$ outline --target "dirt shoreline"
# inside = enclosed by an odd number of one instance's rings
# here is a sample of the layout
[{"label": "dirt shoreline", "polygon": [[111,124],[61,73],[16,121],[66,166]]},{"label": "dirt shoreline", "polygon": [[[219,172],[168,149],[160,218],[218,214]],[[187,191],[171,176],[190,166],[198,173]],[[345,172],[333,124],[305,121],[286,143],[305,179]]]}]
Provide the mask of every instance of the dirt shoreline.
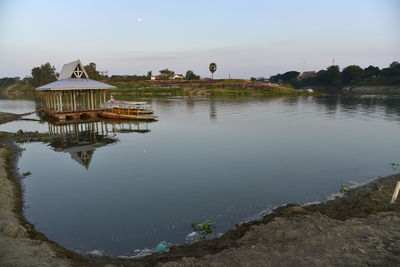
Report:
[{"label": "dirt shoreline", "polygon": [[14,134],[0,133],[0,266],[161,266],[274,266],[278,265],[289,266],[311,266],[332,265],[357,266],[362,265],[383,266],[400,266],[400,199],[393,205],[389,204],[396,182],[400,180],[400,173],[376,179],[366,185],[349,191],[344,197],[319,204],[304,207],[294,204],[287,205],[276,209],[261,220],[248,222],[237,226],[219,238],[171,248],[170,252],[165,254],[158,253],[138,259],[124,259],[104,257],[86,256],[65,249],[35,230],[34,226],[25,219],[22,213],[23,204],[19,173],[16,164],[21,151],[15,143]]}]

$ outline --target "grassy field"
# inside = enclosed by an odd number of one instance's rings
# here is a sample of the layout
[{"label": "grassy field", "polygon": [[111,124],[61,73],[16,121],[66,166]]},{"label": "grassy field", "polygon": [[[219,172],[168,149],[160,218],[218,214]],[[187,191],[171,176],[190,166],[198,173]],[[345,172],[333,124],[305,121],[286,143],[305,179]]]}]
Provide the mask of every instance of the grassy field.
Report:
[{"label": "grassy field", "polygon": [[[300,90],[296,90],[291,87],[277,84],[260,82],[255,82],[247,80],[234,79],[216,80],[195,80],[191,81],[185,80],[142,81],[128,82],[123,82],[101,81],[118,87],[109,92],[116,94],[129,94],[141,96],[207,96],[230,97],[234,97],[238,96],[242,97],[275,96],[288,96],[317,95],[321,93],[310,93]],[[34,88],[27,83],[19,82],[1,89],[1,93],[9,98],[33,97],[35,95]]]},{"label": "grassy field", "polygon": [[253,82],[247,80],[231,79],[227,80],[204,80],[188,81],[184,80],[152,81],[128,82],[116,82],[111,84],[118,87],[118,88],[111,91],[114,93],[155,96],[181,96],[185,95],[192,96],[218,96],[222,97],[243,96],[287,96],[310,95],[314,95],[319,93],[308,93],[300,90],[296,90],[290,87],[269,83],[257,82]]}]

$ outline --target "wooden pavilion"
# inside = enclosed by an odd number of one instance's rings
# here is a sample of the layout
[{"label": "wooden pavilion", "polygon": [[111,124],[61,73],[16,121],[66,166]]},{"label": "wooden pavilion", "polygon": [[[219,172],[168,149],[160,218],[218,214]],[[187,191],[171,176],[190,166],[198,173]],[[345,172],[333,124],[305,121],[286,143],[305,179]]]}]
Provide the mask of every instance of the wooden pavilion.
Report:
[{"label": "wooden pavilion", "polygon": [[102,111],[107,98],[107,90],[112,89],[117,87],[97,81],[89,79],[89,77],[79,59],[78,60],[64,65],[57,81],[44,85],[35,89],[35,90],[39,92],[42,100],[42,110],[46,115],[60,120],[73,119],[96,116]]}]

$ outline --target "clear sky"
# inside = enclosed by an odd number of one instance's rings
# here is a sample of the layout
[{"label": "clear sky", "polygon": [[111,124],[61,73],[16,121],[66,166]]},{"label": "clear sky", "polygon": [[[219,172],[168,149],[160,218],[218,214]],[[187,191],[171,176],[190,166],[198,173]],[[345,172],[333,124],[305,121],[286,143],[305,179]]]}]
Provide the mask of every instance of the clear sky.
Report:
[{"label": "clear sky", "polygon": [[83,64],[95,62],[99,70],[107,71],[111,74],[133,74],[142,75],[151,70],[155,73],[166,67],[183,74],[189,69],[203,76],[210,76],[208,69],[209,62],[217,62],[218,69],[214,76],[218,78],[232,77],[245,78],[252,76],[266,76],[291,70],[303,71],[324,69],[335,61],[341,68],[353,64],[364,67],[371,65],[386,67],[393,61],[400,61],[400,0],[344,0],[328,1],[316,0],[292,1],[212,0],[192,1],[144,0],[140,1],[108,0],[69,1],[39,0],[0,0],[0,76],[28,76],[33,67],[49,62],[60,72],[63,64],[80,58]]}]

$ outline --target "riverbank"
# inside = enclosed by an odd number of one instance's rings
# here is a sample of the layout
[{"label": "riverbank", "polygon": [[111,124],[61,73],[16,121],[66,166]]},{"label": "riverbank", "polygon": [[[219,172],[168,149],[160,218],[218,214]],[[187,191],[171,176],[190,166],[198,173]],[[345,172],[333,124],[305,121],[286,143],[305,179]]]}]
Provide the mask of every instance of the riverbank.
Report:
[{"label": "riverbank", "polygon": [[[102,81],[118,87],[109,91],[114,94],[128,94],[140,96],[205,96],[228,97],[239,97],[258,97],[293,96],[312,95],[322,95],[322,93],[312,92],[307,92],[303,90],[297,90],[285,85],[277,84],[266,82],[251,81],[243,79],[207,79],[203,80],[161,80],[153,81],[149,80],[131,81],[118,81],[106,80]],[[18,97],[19,98],[33,97],[35,93],[32,87],[27,87],[25,83],[18,82],[0,90],[3,95],[11,99]]]},{"label": "riverbank", "polygon": [[252,81],[240,79],[225,79],[220,80],[171,80],[149,81],[125,82],[108,82],[118,88],[110,91],[115,94],[117,93],[130,94],[144,96],[206,96],[229,97],[235,97],[239,96],[244,97],[260,97],[264,96],[268,97],[279,96],[291,96],[314,95],[319,95],[322,93],[313,92],[309,92],[302,90],[297,90],[287,86],[273,83]]},{"label": "riverbank", "polygon": [[188,265],[193,263],[206,265],[217,264],[224,266],[251,265],[366,265],[398,265],[400,252],[400,199],[393,206],[389,203],[395,184],[400,178],[399,174],[378,179],[364,186],[350,191],[342,198],[316,205],[304,207],[293,205],[278,208],[259,221],[253,221],[238,226],[218,239],[199,242],[194,244],[174,247],[166,254],[155,254],[139,259],[112,259],[105,257],[93,257],[83,256],[65,249],[52,242],[40,233],[36,232],[33,226],[22,217],[22,195],[16,161],[19,155],[19,150],[15,143],[15,136],[4,132],[0,136],[0,179],[1,183],[0,192],[0,265],[67,265],[100,265],[148,266],[157,265],[173,266]]}]

